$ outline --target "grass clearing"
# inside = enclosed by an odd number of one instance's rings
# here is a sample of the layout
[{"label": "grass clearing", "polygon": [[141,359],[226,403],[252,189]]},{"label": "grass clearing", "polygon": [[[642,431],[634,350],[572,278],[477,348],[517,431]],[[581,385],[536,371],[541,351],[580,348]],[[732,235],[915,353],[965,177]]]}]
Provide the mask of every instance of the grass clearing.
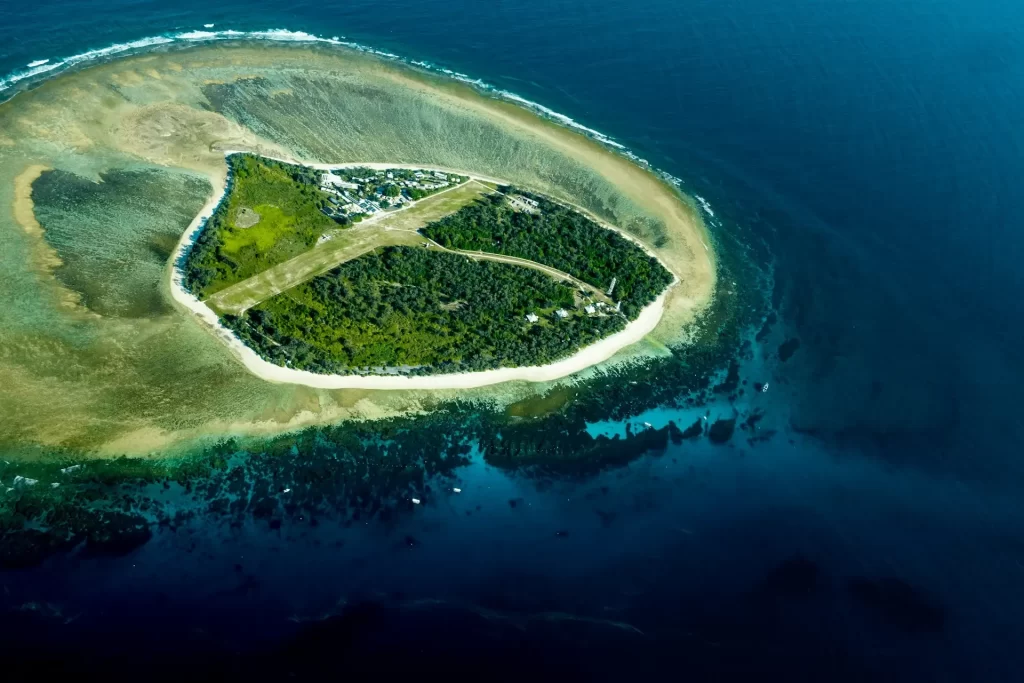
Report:
[{"label": "grass clearing", "polygon": [[326,202],[326,196],[317,189],[315,172],[243,155],[235,155],[229,159],[232,169],[233,184],[227,198],[219,205],[190,252],[186,272],[190,289],[203,297],[222,290],[311,249],[322,235],[338,228],[338,224],[320,211],[320,205]]},{"label": "grass clearing", "polygon": [[268,204],[261,204],[256,207],[255,211],[259,216],[259,220],[251,222],[247,219],[241,224],[235,219],[233,228],[223,234],[222,241],[222,248],[225,253],[236,254],[245,247],[252,246],[259,252],[267,252],[271,250],[281,236],[294,231],[295,218],[284,213],[279,207]]}]

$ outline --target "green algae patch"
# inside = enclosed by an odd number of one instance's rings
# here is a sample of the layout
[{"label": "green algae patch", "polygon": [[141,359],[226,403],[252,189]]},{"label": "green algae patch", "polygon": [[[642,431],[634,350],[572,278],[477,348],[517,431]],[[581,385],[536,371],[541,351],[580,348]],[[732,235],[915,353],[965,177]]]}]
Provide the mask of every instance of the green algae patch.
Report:
[{"label": "green algae patch", "polygon": [[561,411],[577,397],[578,390],[572,387],[558,387],[541,396],[532,397],[509,405],[506,410],[506,414],[511,417],[522,418],[533,418],[544,417]]}]

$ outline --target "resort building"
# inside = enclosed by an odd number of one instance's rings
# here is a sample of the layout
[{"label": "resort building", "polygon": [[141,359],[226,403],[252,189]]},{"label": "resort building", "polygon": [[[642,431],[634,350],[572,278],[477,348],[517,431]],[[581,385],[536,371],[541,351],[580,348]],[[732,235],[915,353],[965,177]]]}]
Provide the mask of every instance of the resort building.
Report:
[{"label": "resort building", "polygon": [[595,306],[591,305],[586,305],[584,308],[585,312],[589,315],[593,315],[597,312]]},{"label": "resort building", "polygon": [[509,195],[509,202],[514,210],[529,213],[537,213],[539,205],[537,201],[521,195]]},{"label": "resort building", "polygon": [[324,190],[334,187],[353,190],[357,190],[359,187],[356,183],[348,182],[331,172],[324,172],[321,177],[321,186]]},{"label": "resort building", "polygon": [[527,321],[530,323],[535,323],[539,321],[539,317],[536,314],[532,313],[528,313],[526,316]]},{"label": "resort building", "polygon": [[555,314],[558,318],[563,319],[568,318],[569,314],[566,310],[562,309],[555,310]]}]

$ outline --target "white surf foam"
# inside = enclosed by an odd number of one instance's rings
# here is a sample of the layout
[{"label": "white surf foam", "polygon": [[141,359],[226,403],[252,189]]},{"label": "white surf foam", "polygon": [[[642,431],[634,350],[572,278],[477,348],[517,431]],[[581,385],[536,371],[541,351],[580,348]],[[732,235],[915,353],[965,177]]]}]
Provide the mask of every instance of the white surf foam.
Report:
[{"label": "white surf foam", "polygon": [[714,217],[715,215],[713,211],[711,206],[707,200],[700,195],[694,194],[694,198],[699,202],[704,210],[709,216]]},{"label": "white surf foam", "polygon": [[[134,50],[177,42],[209,42],[221,40],[260,40],[305,43],[321,43],[342,46],[390,59],[405,61],[418,67],[443,74],[524,106],[534,111],[594,138],[614,148],[625,151],[625,146],[598,131],[579,123],[572,118],[509,91],[496,88],[480,79],[423,61],[403,60],[399,55],[346,40],[337,36],[325,38],[307,32],[284,29],[270,29],[260,31],[214,30],[194,30],[145,38],[89,51],[52,62],[48,59],[33,61],[27,70],[13,73],[0,80],[0,94],[21,81],[63,67],[68,67]],[[215,24],[204,24],[204,29],[211,29]]]},{"label": "white surf foam", "polygon": [[72,66],[125,52],[174,42],[174,38],[166,36],[155,36],[125,43],[120,43],[89,51],[53,62],[49,59],[43,60],[37,60],[31,64],[27,70],[13,73],[0,79],[0,94],[19,82],[58,69]]}]

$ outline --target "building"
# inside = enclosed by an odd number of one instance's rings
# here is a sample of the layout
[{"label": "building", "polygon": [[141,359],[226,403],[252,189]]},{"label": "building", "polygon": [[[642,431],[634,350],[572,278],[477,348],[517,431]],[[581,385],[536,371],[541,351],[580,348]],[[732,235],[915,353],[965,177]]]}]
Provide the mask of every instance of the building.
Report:
[{"label": "building", "polygon": [[433,174],[434,177],[441,180],[447,180],[448,176],[444,173],[438,171],[434,171]]},{"label": "building", "polygon": [[514,210],[529,213],[535,213],[539,211],[537,202],[527,197],[520,195],[509,195],[509,200],[510,204]]},{"label": "building", "polygon": [[359,187],[357,184],[346,181],[340,177],[331,172],[324,172],[321,177],[321,187],[326,190],[332,187],[355,190]]},{"label": "building", "polygon": [[597,312],[595,306],[591,305],[588,305],[584,307],[585,312],[589,315],[593,315]]},{"label": "building", "polygon": [[568,318],[569,314],[566,310],[562,309],[555,310],[555,314],[558,318],[563,319]]},{"label": "building", "polygon": [[532,313],[528,313],[526,316],[527,321],[530,323],[535,323],[539,321],[539,317],[536,314]]}]

